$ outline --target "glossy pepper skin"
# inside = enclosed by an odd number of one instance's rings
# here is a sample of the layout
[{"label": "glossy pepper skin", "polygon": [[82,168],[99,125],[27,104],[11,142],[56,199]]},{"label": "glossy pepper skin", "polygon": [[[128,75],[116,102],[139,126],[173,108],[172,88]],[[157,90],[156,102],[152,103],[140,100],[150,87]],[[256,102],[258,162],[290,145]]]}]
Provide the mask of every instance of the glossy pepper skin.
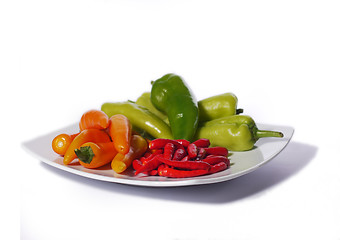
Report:
[{"label": "glossy pepper skin", "polygon": [[259,138],[268,137],[283,137],[283,133],[275,131],[259,130],[256,125],[254,120],[250,116],[244,115],[232,115],[234,116],[225,117],[209,121],[203,124],[197,129],[196,136],[197,139],[202,138],[206,138],[210,140],[212,146],[219,146],[224,147],[232,151],[246,151],[252,149]]},{"label": "glossy pepper skin", "polygon": [[243,109],[237,109],[237,106],[238,100],[235,94],[231,93],[225,93],[217,95],[198,101],[199,114],[199,121],[202,122],[208,121],[219,118],[224,117],[235,115],[243,112]]},{"label": "glossy pepper skin", "polygon": [[134,103],[129,101],[124,101],[126,102],[105,103],[101,106],[101,110],[107,114],[109,118],[117,114],[121,114],[127,117],[135,130],[143,129],[145,131],[150,135],[155,138],[167,138],[172,139],[173,137],[169,126],[163,121],[158,117],[152,113],[147,109]]},{"label": "glossy pepper skin", "polygon": [[168,116],[170,126],[174,139],[185,139],[191,141],[196,131],[198,124],[198,119],[199,115],[197,102],[194,97],[190,90],[184,81],[180,76],[173,74],[167,74],[159,79],[153,82],[151,92],[151,101],[154,106],[159,110],[164,113]]}]

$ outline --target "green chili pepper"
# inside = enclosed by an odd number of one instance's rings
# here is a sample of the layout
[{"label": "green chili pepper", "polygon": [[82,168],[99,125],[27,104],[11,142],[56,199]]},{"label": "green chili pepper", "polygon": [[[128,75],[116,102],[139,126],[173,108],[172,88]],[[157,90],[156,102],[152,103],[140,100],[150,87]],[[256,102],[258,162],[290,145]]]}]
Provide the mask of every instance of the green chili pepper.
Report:
[{"label": "green chili pepper", "polygon": [[259,138],[268,137],[278,137],[280,138],[284,136],[281,132],[264,130],[259,130],[256,125],[254,120],[250,117],[246,115],[235,115],[231,116],[225,117],[206,122],[198,127],[196,134],[195,139],[206,138],[210,140],[212,146],[221,146],[226,148],[232,151],[244,151],[252,149]]},{"label": "green chili pepper", "polygon": [[164,113],[168,116],[170,126],[174,139],[185,139],[191,141],[196,131],[198,124],[198,118],[199,116],[197,103],[193,95],[182,78],[180,76],[173,74],[167,74],[152,83],[151,96],[151,101],[154,106],[159,110]]},{"label": "green chili pepper", "polygon": [[208,121],[219,118],[234,115],[239,114],[243,112],[243,109],[237,109],[237,106],[238,100],[235,94],[231,93],[226,93],[214,96],[202,100],[198,102],[199,114],[199,121],[202,122]]},{"label": "green chili pepper", "polygon": [[160,118],[165,122],[168,124],[169,122],[167,115],[163,113],[157,109],[155,107],[152,103],[151,100],[151,93],[149,92],[145,92],[136,100],[136,104],[137,104],[141,106],[145,107],[151,112]]},{"label": "green chili pepper", "polygon": [[173,139],[170,127],[161,119],[144,107],[140,106],[135,103],[130,101],[125,102],[109,103],[105,103],[101,106],[101,110],[107,114],[109,118],[110,117],[116,114],[122,114],[127,117],[130,121],[135,130],[140,131],[146,131],[150,135],[155,138],[166,138]]}]

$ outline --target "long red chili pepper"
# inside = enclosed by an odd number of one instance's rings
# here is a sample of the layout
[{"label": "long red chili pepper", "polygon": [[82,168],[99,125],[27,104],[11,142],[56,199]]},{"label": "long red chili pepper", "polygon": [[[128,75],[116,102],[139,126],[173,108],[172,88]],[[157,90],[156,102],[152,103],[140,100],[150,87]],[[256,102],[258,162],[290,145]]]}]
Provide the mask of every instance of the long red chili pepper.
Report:
[{"label": "long red chili pepper", "polygon": [[161,176],[175,178],[183,178],[201,176],[209,173],[209,170],[204,169],[194,170],[184,171],[186,170],[179,170],[165,167],[159,171],[159,175]]},{"label": "long red chili pepper", "polygon": [[164,157],[158,156],[157,155],[157,160],[163,163],[176,168],[185,169],[195,170],[202,169],[208,169],[210,168],[210,164],[207,163],[202,161],[178,161],[165,159]]},{"label": "long red chili pepper", "polygon": [[228,155],[228,150],[226,148],[217,146],[218,147],[215,147],[205,148],[207,154],[215,155],[219,155],[226,156]]},{"label": "long red chili pepper", "polygon": [[137,170],[144,165],[142,163],[141,160],[137,159],[136,159],[132,162],[132,165],[133,169]]},{"label": "long red chili pepper", "polygon": [[206,156],[206,152],[205,148],[199,148],[198,151],[197,155],[197,159],[204,159]]},{"label": "long red chili pepper", "polygon": [[206,148],[210,146],[210,140],[208,139],[202,138],[200,139],[199,139],[193,142],[193,145],[194,143],[197,147],[202,148]]},{"label": "long red chili pepper", "polygon": [[163,162],[159,161],[158,156],[162,155],[161,154],[157,154],[155,155],[149,160],[145,162],[143,166],[142,166],[136,170],[135,175],[139,174],[140,173],[147,172],[155,169]]},{"label": "long red chili pepper", "polygon": [[153,140],[149,143],[149,149],[157,149],[164,148],[167,143],[171,143],[175,145],[177,149],[178,148],[184,148],[182,144],[175,140],[169,139],[158,138]]},{"label": "long red chili pepper", "polygon": [[164,147],[164,151],[163,155],[165,159],[171,160],[173,157],[173,155],[175,151],[175,145],[172,143],[167,143]]},{"label": "long red chili pepper", "polygon": [[185,150],[183,149],[177,149],[174,154],[172,160],[176,160],[177,161],[183,159],[187,154]]},{"label": "long red chili pepper", "polygon": [[187,150],[188,154],[190,158],[196,158],[198,153],[198,149],[196,145],[192,143],[188,145]]},{"label": "long red chili pepper", "polygon": [[229,165],[229,161],[230,162],[228,158],[224,156],[218,156],[220,155],[215,156],[211,155],[210,156],[204,159],[202,159],[202,161],[207,163],[211,165],[218,164],[216,163],[224,162]]},{"label": "long red chili pepper", "polygon": [[183,145],[184,148],[187,148],[190,143],[191,142],[185,139],[177,139],[176,141],[182,145]]},{"label": "long red chili pepper", "polygon": [[228,168],[228,164],[224,162],[219,162],[221,163],[218,163],[212,166],[209,170],[209,174],[210,174],[222,171]]}]

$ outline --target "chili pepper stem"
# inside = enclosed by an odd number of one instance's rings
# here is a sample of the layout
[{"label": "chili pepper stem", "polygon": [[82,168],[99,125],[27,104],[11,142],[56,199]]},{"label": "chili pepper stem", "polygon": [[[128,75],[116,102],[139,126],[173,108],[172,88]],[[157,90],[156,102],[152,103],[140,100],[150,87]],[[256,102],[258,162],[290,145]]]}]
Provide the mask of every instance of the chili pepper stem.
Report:
[{"label": "chili pepper stem", "polygon": [[284,136],[282,132],[274,131],[262,130],[258,130],[255,132],[255,136],[257,139],[267,137],[275,137],[282,138]]},{"label": "chili pepper stem", "polygon": [[244,112],[244,110],[242,109],[236,109],[236,115],[238,115]]}]

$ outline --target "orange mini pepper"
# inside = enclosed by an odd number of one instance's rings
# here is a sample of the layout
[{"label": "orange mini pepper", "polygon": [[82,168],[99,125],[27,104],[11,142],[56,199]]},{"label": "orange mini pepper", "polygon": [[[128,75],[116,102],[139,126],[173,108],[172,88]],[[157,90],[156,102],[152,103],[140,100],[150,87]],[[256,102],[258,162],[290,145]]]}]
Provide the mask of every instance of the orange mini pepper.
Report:
[{"label": "orange mini pepper", "polygon": [[121,114],[115,114],[117,115],[113,115],[110,119],[109,132],[112,140],[114,140],[114,144],[117,151],[122,154],[126,154],[129,152],[132,133],[132,126],[128,118],[125,116]]},{"label": "orange mini pepper", "polygon": [[52,147],[53,151],[57,153],[57,154],[64,155],[70,145],[73,140],[79,133],[73,134],[67,134],[63,133],[58,135],[52,140]]},{"label": "orange mini pepper", "polygon": [[145,153],[148,148],[148,146],[147,142],[144,138],[139,135],[132,135],[130,148],[128,153],[124,155],[125,154],[117,153],[116,155],[111,163],[112,168],[116,173],[120,173],[124,172],[127,168],[131,166],[133,160],[140,157]]},{"label": "orange mini pepper", "polygon": [[79,148],[81,145],[87,142],[92,142],[96,143],[109,142],[111,141],[110,136],[104,131],[96,129],[85,129],[77,135],[71,143],[66,152],[64,156],[63,163],[66,165],[70,164],[77,156],[75,153],[75,149]]},{"label": "orange mini pepper", "polygon": [[109,125],[109,119],[107,115],[103,111],[99,110],[89,110],[83,114],[79,123],[80,132],[86,129],[106,129]]},{"label": "orange mini pepper", "polygon": [[112,142],[98,143],[88,142],[83,144],[80,148],[75,150],[75,152],[79,160],[80,164],[86,168],[97,168],[105,165],[111,162],[117,153],[117,152],[114,146],[114,143]]}]

